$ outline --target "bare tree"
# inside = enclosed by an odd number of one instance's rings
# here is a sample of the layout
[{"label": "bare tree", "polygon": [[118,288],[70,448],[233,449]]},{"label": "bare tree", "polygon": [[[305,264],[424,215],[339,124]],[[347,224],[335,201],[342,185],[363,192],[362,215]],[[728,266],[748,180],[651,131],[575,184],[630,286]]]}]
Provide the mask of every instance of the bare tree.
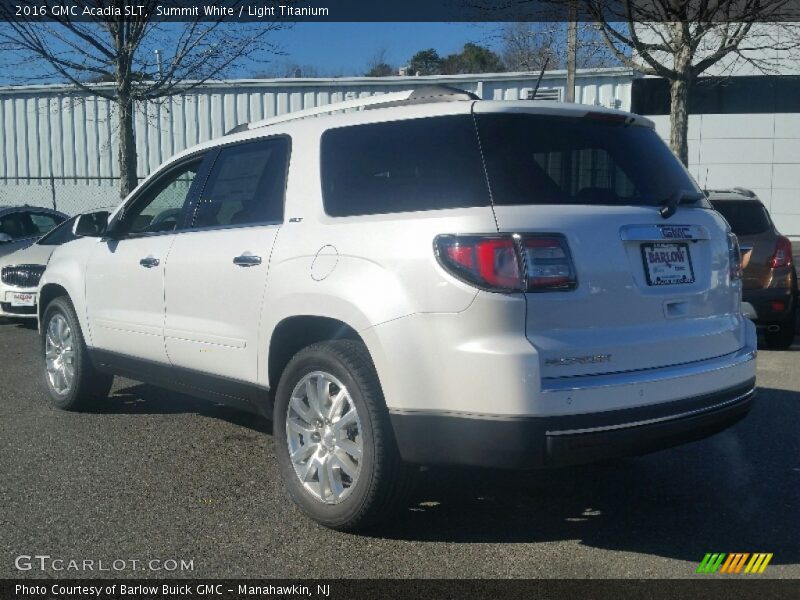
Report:
[{"label": "bare tree", "polygon": [[[141,14],[129,16],[95,16],[87,17],[51,16],[46,20],[28,21],[17,18],[10,4],[0,3],[0,19],[7,20],[0,28],[0,45],[6,58],[45,66],[49,76],[65,81],[84,92],[108,99],[115,104],[119,145],[120,195],[125,197],[137,184],[134,114],[137,103],[151,102],[188,91],[212,79],[219,78],[230,68],[254,53],[278,50],[268,39],[268,33],[280,27],[274,23],[260,23],[256,26],[224,23],[221,17],[208,21],[201,20],[201,15],[187,17],[194,20],[178,23],[166,23],[155,20],[158,0],[140,0]],[[125,0],[20,0],[14,4],[61,6],[76,5],[80,14],[85,7],[104,14],[124,14]],[[96,85],[91,82],[113,82],[113,85]]]},{"label": "bare tree", "polygon": [[782,57],[798,48],[797,23],[775,22],[788,17],[786,0],[717,0],[709,2],[698,0],[615,0],[611,4],[605,0],[585,0],[587,8],[608,48],[620,62],[644,74],[662,77],[670,83],[670,147],[684,164],[688,164],[688,108],[689,92],[700,76],[713,68],[718,73],[729,73],[744,61],[763,73],[775,69]]},{"label": "bare tree", "polygon": [[[566,67],[568,57],[567,28],[565,22],[553,21],[535,22],[520,22],[506,23],[488,37],[487,42],[500,48],[503,61],[509,71],[538,71],[548,58],[549,68],[558,69]],[[610,53],[593,23],[578,22],[577,29],[576,68],[586,68],[619,66],[619,61]]]},{"label": "bare tree", "polygon": [[573,103],[575,99],[575,74],[577,62],[578,37],[577,34],[577,9],[576,0],[571,0],[569,7],[569,17],[567,35],[567,46],[566,67],[567,73],[565,86],[566,88],[565,101],[569,103]]},{"label": "bare tree", "polygon": [[383,77],[395,75],[396,71],[389,62],[388,57],[387,59],[388,52],[386,48],[379,48],[370,58],[367,65],[365,76],[370,77]]},{"label": "bare tree", "polygon": [[548,59],[556,57],[560,54],[559,43],[561,27],[559,23],[543,23],[535,24],[524,22],[514,22],[503,25],[498,34],[500,45],[502,49],[501,55],[504,62],[509,71],[532,71],[539,70]]}]

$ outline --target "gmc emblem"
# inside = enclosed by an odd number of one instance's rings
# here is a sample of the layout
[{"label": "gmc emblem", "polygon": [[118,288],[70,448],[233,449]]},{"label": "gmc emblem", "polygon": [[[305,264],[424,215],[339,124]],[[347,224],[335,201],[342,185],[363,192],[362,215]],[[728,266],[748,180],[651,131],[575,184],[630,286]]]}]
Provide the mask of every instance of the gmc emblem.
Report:
[{"label": "gmc emblem", "polygon": [[691,227],[685,226],[660,226],[663,239],[693,239],[692,231]]}]

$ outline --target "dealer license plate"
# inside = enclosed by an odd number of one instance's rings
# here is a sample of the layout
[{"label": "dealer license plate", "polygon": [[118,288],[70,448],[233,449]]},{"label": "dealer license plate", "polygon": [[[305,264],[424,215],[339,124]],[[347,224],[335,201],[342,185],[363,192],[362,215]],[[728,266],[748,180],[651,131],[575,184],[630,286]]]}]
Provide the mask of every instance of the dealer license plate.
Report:
[{"label": "dealer license plate", "polygon": [[36,294],[30,293],[16,293],[11,293],[11,299],[10,303],[12,307],[27,307],[34,306],[36,302]]},{"label": "dealer license plate", "polygon": [[655,243],[651,244],[643,244],[641,248],[648,286],[657,286],[693,283],[695,280],[690,257],[688,244],[676,243]]}]

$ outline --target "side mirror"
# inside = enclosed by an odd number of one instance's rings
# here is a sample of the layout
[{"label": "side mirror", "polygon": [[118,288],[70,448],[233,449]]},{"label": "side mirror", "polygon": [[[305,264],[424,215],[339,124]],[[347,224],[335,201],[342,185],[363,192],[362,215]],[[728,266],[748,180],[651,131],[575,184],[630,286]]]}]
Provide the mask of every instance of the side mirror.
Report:
[{"label": "side mirror", "polygon": [[13,238],[9,235],[5,233],[0,233],[0,243],[4,243],[8,242],[13,241]]},{"label": "side mirror", "polygon": [[81,215],[77,218],[73,227],[73,234],[78,237],[103,237],[106,232],[110,213],[106,210]]}]

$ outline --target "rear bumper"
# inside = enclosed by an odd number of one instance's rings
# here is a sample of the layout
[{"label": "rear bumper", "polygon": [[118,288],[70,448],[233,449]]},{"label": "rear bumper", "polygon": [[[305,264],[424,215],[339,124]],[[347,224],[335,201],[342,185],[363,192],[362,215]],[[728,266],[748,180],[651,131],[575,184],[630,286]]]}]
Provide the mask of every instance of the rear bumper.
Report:
[{"label": "rear bumper", "polygon": [[[767,325],[771,323],[779,323],[788,320],[794,313],[796,299],[789,289],[785,288],[767,288],[755,290],[743,290],[743,301],[751,305],[755,313],[755,321],[758,326]],[[773,302],[779,302],[783,304],[782,308],[775,306]]]},{"label": "rear bumper", "polygon": [[743,384],[709,394],[661,404],[598,413],[545,417],[493,417],[485,415],[469,415],[394,411],[390,415],[401,455],[407,462],[423,464],[444,464],[498,468],[529,469],[565,466],[656,451],[703,438],[725,429],[744,417],[751,407],[755,393],[755,378]]}]

